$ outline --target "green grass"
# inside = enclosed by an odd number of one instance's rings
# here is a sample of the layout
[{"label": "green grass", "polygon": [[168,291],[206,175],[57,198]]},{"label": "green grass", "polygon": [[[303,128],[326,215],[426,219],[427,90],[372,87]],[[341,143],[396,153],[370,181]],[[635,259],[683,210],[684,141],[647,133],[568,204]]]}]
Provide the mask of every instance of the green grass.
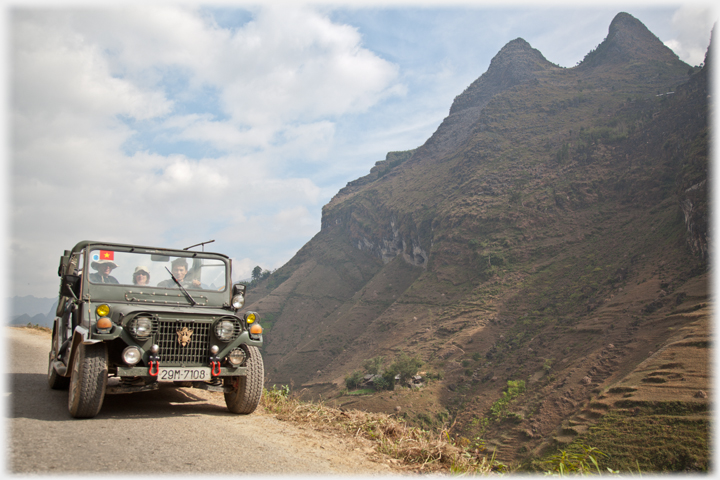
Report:
[{"label": "green grass", "polygon": [[[654,408],[647,405],[638,413],[631,411],[612,411],[605,415],[596,426],[591,428],[589,432],[577,438],[567,449],[571,450],[576,445],[592,445],[608,455],[603,460],[603,466],[622,472],[637,472],[638,468],[644,473],[671,472],[707,472],[709,465],[709,454],[710,427],[708,419],[700,417],[687,417],[666,414],[667,406],[659,405]],[[684,410],[675,405],[670,411]]]},{"label": "green grass", "polygon": [[371,388],[364,388],[366,389],[361,389],[347,392],[345,396],[350,396],[369,395],[375,393],[375,390]]}]

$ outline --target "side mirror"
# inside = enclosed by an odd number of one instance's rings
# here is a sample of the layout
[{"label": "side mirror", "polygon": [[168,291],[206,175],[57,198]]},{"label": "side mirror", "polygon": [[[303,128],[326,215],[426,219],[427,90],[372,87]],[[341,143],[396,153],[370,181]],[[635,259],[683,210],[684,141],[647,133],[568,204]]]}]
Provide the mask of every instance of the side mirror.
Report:
[{"label": "side mirror", "polygon": [[80,289],[81,277],[78,275],[64,275],[61,282],[60,293],[63,296],[69,297],[73,298],[77,300],[80,294]]},{"label": "side mirror", "polygon": [[62,277],[66,270],[69,263],[70,257],[70,252],[66,250],[64,253],[64,255],[60,257],[60,262],[58,270],[58,276]]}]

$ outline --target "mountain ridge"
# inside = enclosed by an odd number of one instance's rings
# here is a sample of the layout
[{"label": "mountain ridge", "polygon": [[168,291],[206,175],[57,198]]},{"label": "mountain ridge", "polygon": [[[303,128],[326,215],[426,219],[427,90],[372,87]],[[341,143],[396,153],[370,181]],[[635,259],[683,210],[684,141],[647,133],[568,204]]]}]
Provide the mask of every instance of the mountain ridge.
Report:
[{"label": "mountain ridge", "polygon": [[[707,319],[707,77],[710,64],[689,78],[689,69],[638,21],[621,12],[613,21],[607,39],[576,68],[555,67],[521,38],[511,41],[496,55],[487,71],[455,99],[448,116],[425,144],[410,152],[392,152],[365,176],[348,184],[323,209],[321,231],[292,259],[248,294],[248,308],[260,311],[267,329],[265,354],[269,383],[287,383],[304,396],[375,411],[402,411],[405,419],[424,427],[452,424],[457,439],[481,438],[496,447],[500,458],[519,460],[557,446],[570,421],[595,402],[610,412],[620,412],[614,403],[605,405],[599,395],[634,371],[654,349],[670,344],[675,329],[693,328],[700,339],[703,327],[691,326]],[[403,354],[417,355],[438,380],[424,388],[422,395],[396,390],[362,398],[342,396],[344,378],[371,357],[397,358]],[[528,391],[513,403],[511,424],[493,416],[493,405],[503,397],[507,382],[523,380]],[[685,365],[671,374],[689,380],[673,399],[703,409],[708,401],[688,398],[689,388],[702,388],[708,377],[688,372]]]}]

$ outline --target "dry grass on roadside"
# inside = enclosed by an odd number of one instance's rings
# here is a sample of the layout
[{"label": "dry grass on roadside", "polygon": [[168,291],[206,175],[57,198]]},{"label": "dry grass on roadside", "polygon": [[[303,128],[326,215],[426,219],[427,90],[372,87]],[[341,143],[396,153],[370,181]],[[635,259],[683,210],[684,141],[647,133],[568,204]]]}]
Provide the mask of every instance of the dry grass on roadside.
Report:
[{"label": "dry grass on roadside", "polygon": [[27,325],[11,325],[11,327],[18,328],[22,328],[30,330],[32,330],[43,333],[52,333],[52,328],[41,326],[36,324],[32,324],[28,323]]},{"label": "dry grass on roadside", "polygon": [[321,403],[310,403],[288,398],[287,393],[274,389],[263,393],[262,405],[267,412],[275,414],[278,419],[298,423],[308,424],[322,431],[332,430],[347,435],[364,438],[373,442],[377,451],[400,461],[401,466],[410,471],[485,474],[506,471],[506,466],[495,460],[460,447],[453,444],[447,430],[432,432],[409,426],[390,415],[329,407]]}]

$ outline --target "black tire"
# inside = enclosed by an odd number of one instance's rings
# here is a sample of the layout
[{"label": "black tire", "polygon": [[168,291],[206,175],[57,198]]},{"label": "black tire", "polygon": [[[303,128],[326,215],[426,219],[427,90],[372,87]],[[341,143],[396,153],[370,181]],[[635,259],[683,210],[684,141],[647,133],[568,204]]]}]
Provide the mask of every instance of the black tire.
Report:
[{"label": "black tire", "polygon": [[64,377],[58,374],[53,367],[53,363],[55,359],[55,352],[51,349],[49,354],[48,365],[48,384],[51,389],[58,390],[64,390],[68,389],[70,382],[70,377]]},{"label": "black tire", "polygon": [[227,407],[230,412],[238,414],[249,414],[254,412],[259,403],[263,393],[264,377],[264,364],[258,347],[246,346],[248,357],[246,361],[247,372],[246,376],[231,377],[225,379],[225,385],[234,387],[232,392],[226,392],[224,395]]},{"label": "black tire", "polygon": [[68,399],[68,408],[71,415],[76,418],[90,418],[97,415],[101,409],[107,384],[108,373],[107,362],[107,349],[104,343],[86,345],[80,343],[74,355]]}]

